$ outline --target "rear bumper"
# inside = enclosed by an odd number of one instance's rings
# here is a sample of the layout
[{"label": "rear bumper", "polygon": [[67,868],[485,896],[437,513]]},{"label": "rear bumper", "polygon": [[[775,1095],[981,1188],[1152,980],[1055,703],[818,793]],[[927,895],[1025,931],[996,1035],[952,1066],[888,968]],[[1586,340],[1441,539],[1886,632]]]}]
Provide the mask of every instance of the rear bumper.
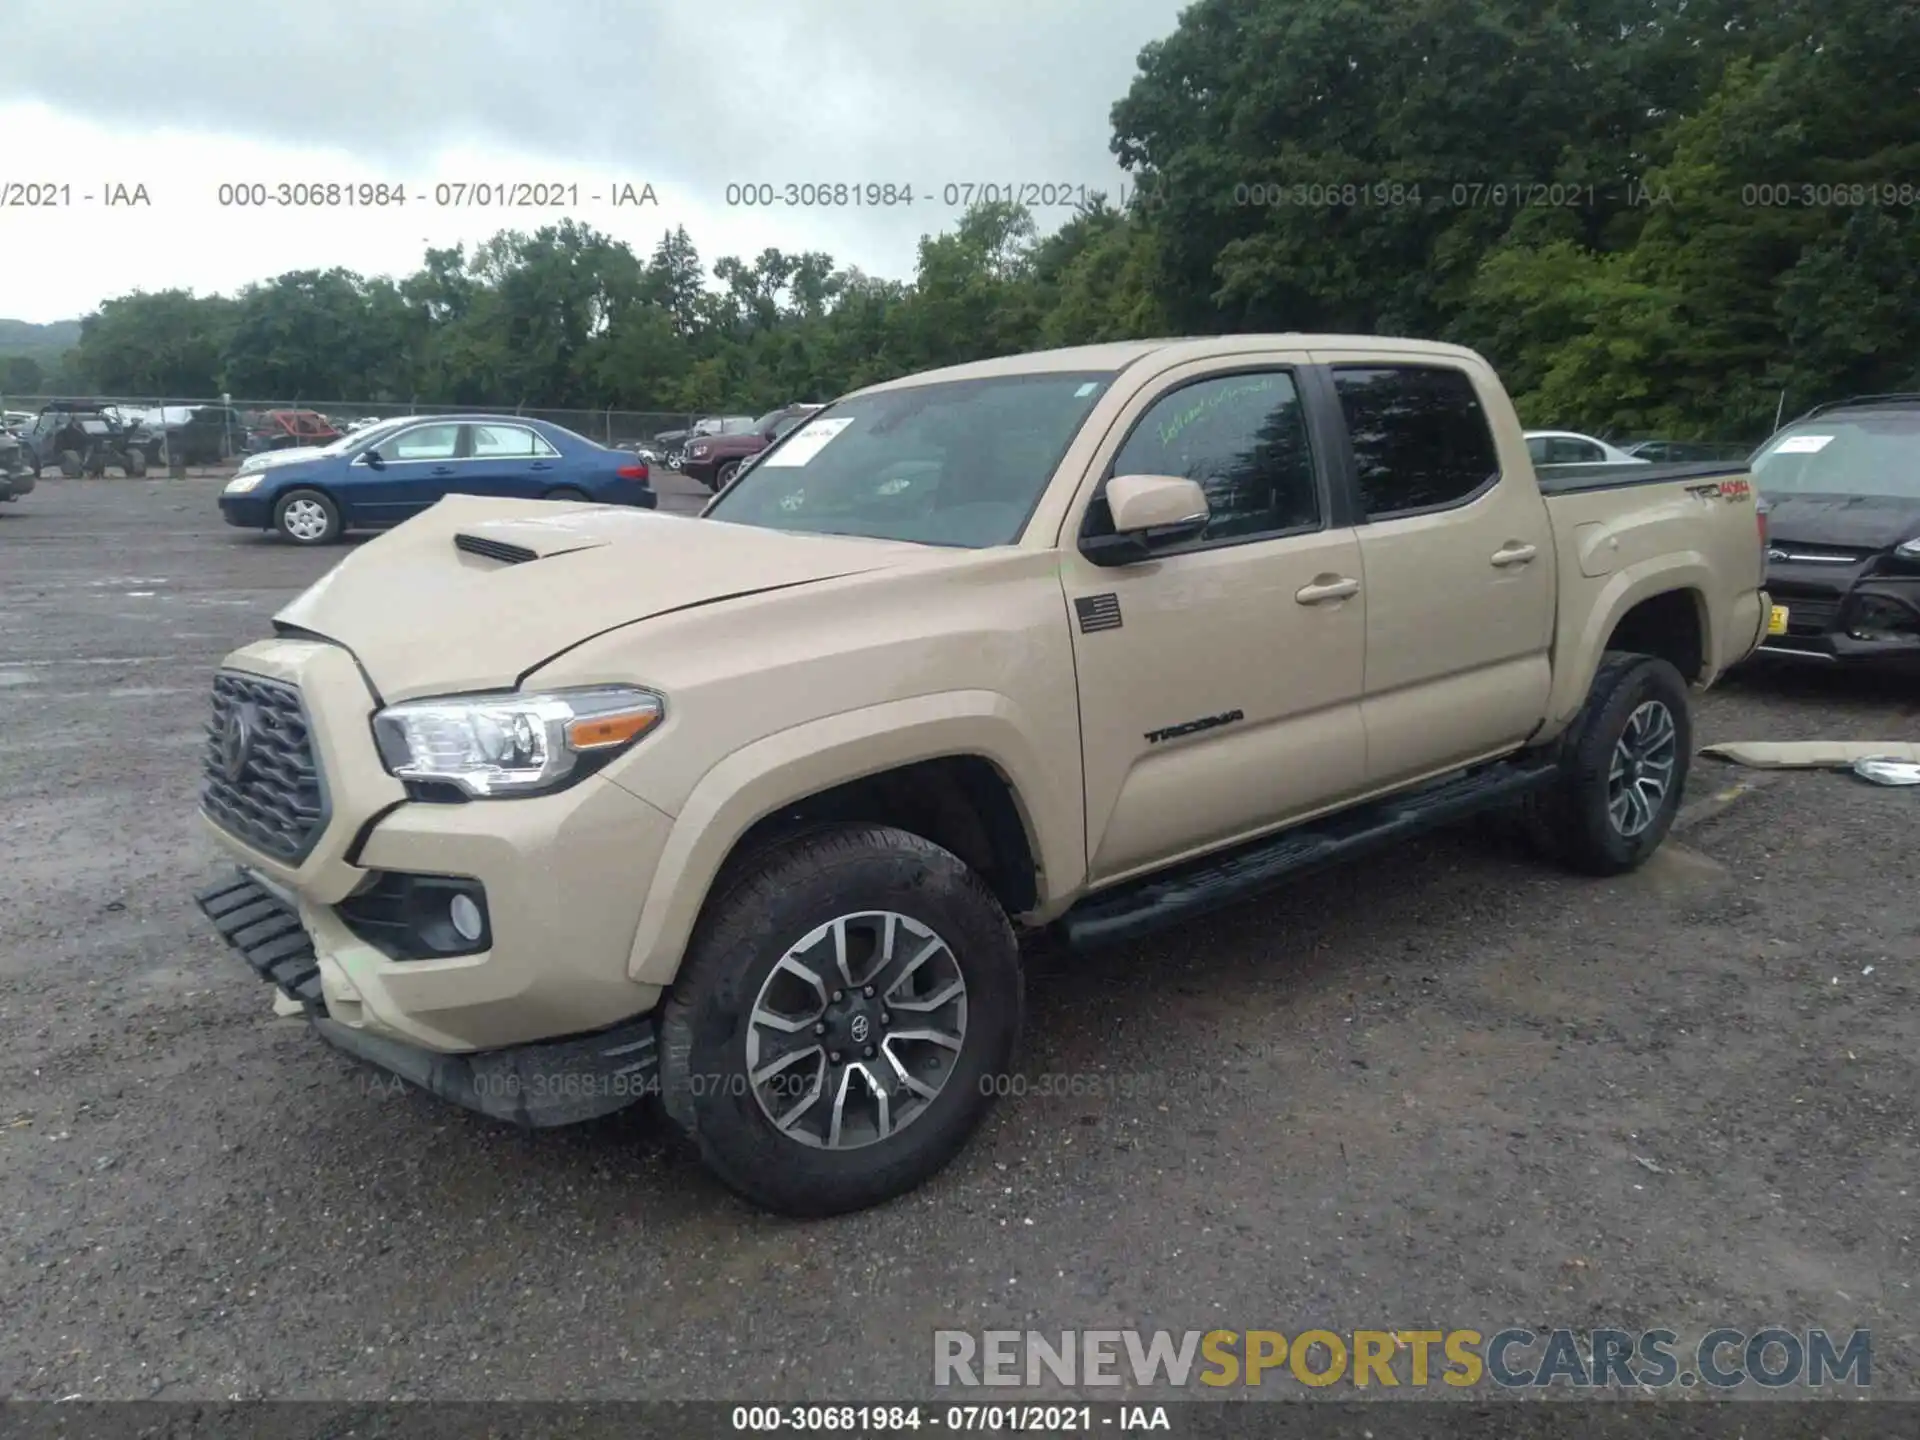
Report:
[{"label": "rear bumper", "polygon": [[328,1013],[316,951],[296,909],[243,869],[195,895],[197,905],[254,971],[300,1005],[318,1035],[330,1045],[441,1098],[490,1117],[527,1128],[547,1128],[592,1119],[629,1107],[658,1089],[657,1030],[651,1014],[597,1032],[487,1050],[458,1053],[437,1052],[340,1022]]}]

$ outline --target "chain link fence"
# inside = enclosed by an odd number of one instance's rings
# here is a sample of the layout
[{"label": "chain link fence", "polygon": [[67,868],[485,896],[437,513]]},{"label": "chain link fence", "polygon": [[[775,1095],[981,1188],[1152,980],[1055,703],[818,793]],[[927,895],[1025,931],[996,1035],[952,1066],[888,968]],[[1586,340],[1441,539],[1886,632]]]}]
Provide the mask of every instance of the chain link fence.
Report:
[{"label": "chain link fence", "polygon": [[[686,412],[635,411],[616,408],[590,409],[335,400],[113,395],[93,393],[84,400],[107,410],[138,436],[147,466],[203,471],[235,465],[248,453],[294,445],[323,444],[352,428],[393,418],[471,413],[521,416],[556,424],[609,447],[626,448],[648,445],[663,432],[690,429],[701,416]],[[48,404],[76,404],[74,396],[0,395],[5,427],[25,435]]]}]

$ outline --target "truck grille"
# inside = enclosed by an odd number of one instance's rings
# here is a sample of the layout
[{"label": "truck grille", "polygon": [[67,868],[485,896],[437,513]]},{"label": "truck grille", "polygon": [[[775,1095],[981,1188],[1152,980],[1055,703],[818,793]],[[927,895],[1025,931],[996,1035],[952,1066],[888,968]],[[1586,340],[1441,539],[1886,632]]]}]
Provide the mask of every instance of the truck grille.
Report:
[{"label": "truck grille", "polygon": [[291,686],[234,671],[221,671],[215,677],[202,792],[202,808],[217,825],[260,851],[288,863],[298,863],[310,852],[324,827],[328,805],[300,692]]}]

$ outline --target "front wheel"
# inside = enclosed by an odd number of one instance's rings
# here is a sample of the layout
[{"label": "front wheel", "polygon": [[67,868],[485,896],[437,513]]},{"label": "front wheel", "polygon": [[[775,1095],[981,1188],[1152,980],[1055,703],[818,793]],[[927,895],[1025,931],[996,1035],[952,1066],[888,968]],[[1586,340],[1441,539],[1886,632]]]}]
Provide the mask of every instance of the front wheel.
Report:
[{"label": "front wheel", "polygon": [[730,484],[741,468],[741,462],[736,460],[727,462],[719,467],[711,483],[712,490],[716,493]]},{"label": "front wheel", "polygon": [[1533,803],[1529,816],[1531,831],[1550,854],[1578,872],[1604,877],[1638,869],[1662,843],[1678,811],[1693,755],[1689,689],[1679,672],[1667,660],[1636,654],[1609,651],[1595,677],[1586,706],[1567,739],[1559,777]]},{"label": "front wheel", "polygon": [[135,479],[143,478],[147,472],[148,464],[146,455],[138,449],[129,449],[122,458],[122,468],[126,477]]},{"label": "front wheel", "polygon": [[275,528],[284,538],[298,545],[313,546],[331,543],[340,537],[343,527],[339,506],[328,496],[313,489],[295,489],[282,496],[275,506],[273,518]]},{"label": "front wheel", "polygon": [[80,451],[64,448],[59,453],[58,462],[61,473],[65,478],[79,478],[83,475],[85,467]]},{"label": "front wheel", "polygon": [[707,1165],[732,1189],[769,1210],[796,1216],[829,1216],[873,1206],[920,1185],[956,1156],[1003,1087],[1018,1037],[1023,1001],[1017,944],[1007,917],[979,877],[951,853],[909,832],[876,825],[837,825],[814,830],[758,853],[726,879],[702,919],[662,1016],[661,1096],[668,1114],[695,1141]]}]

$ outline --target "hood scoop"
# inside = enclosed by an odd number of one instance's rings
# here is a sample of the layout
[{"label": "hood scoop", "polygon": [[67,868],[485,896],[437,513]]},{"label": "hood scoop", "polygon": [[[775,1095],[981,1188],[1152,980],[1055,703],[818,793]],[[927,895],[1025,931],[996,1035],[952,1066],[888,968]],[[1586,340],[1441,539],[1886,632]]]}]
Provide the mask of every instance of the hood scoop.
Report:
[{"label": "hood scoop", "polygon": [[454,547],[462,552],[510,564],[524,563],[540,558],[539,552],[529,547],[483,536],[459,532],[453,538]]}]

